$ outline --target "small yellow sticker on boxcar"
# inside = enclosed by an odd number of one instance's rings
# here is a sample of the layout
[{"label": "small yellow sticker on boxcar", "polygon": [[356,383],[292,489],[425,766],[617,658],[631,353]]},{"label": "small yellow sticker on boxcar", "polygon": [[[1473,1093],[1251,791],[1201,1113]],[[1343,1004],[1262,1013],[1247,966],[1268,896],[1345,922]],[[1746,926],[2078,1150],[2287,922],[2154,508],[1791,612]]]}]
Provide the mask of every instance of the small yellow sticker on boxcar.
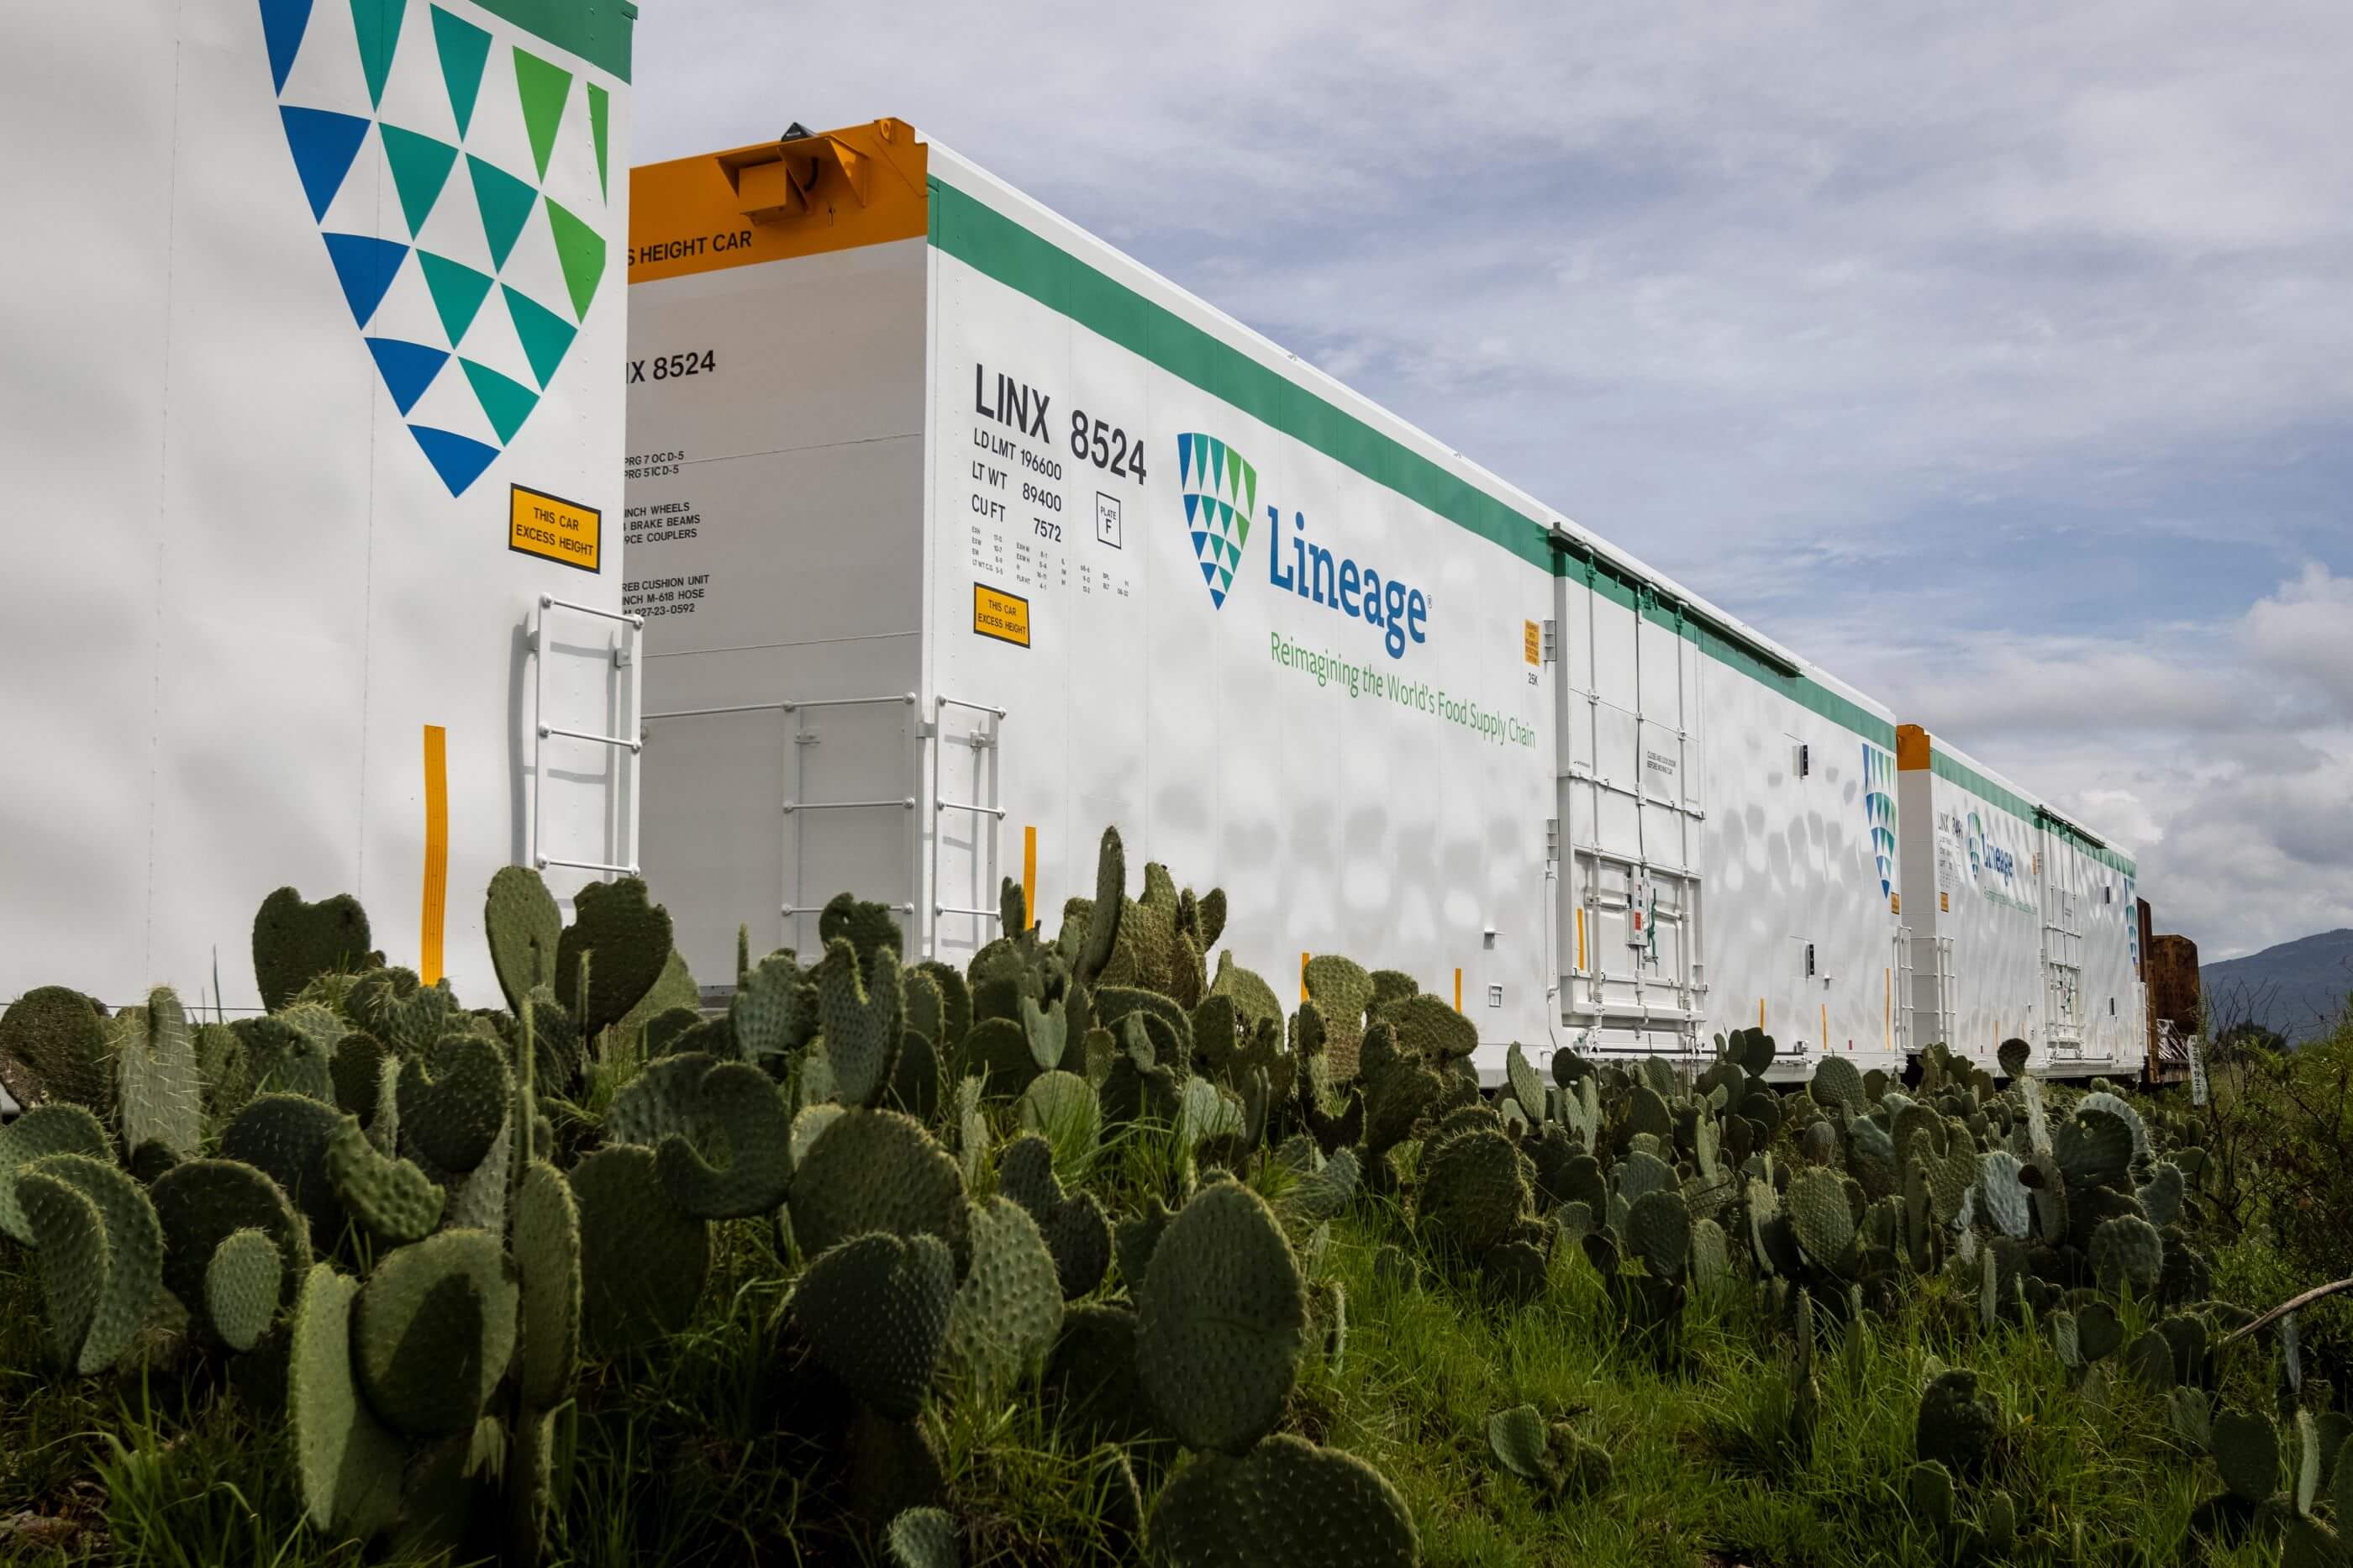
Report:
[{"label": "small yellow sticker on boxcar", "polygon": [[1532,620],[1524,622],[1524,654],[1526,664],[1538,667],[1541,663],[1541,628],[1537,622]]},{"label": "small yellow sticker on boxcar", "polygon": [[601,514],[597,509],[512,484],[509,548],[595,574],[600,570]]},{"label": "small yellow sticker on boxcar", "polygon": [[1030,646],[1029,602],[1025,598],[977,583],[974,584],[974,632],[1027,648]]}]

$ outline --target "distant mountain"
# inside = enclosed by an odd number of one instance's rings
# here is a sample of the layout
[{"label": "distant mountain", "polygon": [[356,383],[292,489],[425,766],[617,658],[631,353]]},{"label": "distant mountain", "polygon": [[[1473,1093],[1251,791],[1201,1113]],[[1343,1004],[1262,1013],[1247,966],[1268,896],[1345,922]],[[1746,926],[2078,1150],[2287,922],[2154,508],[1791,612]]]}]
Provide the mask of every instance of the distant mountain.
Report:
[{"label": "distant mountain", "polygon": [[2295,1041],[2324,1034],[2344,1012],[2353,989],[2353,929],[2340,929],[2282,943],[2246,956],[2201,965],[2200,974],[2208,1013],[2217,1024],[2226,1025],[2246,1018]]}]

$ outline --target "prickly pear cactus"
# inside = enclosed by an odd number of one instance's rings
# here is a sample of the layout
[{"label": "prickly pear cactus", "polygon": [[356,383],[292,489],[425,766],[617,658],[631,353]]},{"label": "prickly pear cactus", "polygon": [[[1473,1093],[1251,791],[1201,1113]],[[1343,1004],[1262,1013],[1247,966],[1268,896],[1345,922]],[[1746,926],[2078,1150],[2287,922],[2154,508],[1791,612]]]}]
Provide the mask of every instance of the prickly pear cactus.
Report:
[{"label": "prickly pear cactus", "polygon": [[1375,996],[1371,976],[1361,966],[1340,955],[1326,954],[1309,958],[1303,969],[1303,984],[1311,1000],[1316,1004],[1325,1026],[1325,1048],[1332,1083],[1338,1086],[1356,1078],[1367,1008]]},{"label": "prickly pear cactus", "polygon": [[974,1206],[969,1225],[970,1266],[951,1310],[948,1351],[986,1387],[1001,1390],[1029,1376],[1040,1366],[1060,1329],[1063,1314],[1063,1292],[1055,1260],[1030,1215],[1005,1197],[996,1197]]},{"label": "prickly pear cactus", "polygon": [[37,1106],[9,1123],[0,1125],[0,1235],[27,1246],[33,1242],[29,1225],[15,1194],[17,1173],[35,1161],[52,1153],[79,1153],[103,1161],[112,1158],[112,1149],[105,1131],[92,1112],[79,1104],[61,1102]]},{"label": "prickly pear cactus", "polygon": [[504,1126],[514,1092],[512,1078],[498,1046],[478,1035],[446,1036],[433,1049],[427,1061],[410,1059],[402,1065],[398,1096],[402,1142],[435,1169],[454,1173],[470,1173],[483,1163]]},{"label": "prickly pear cactus", "polygon": [[876,953],[885,947],[899,948],[903,938],[897,918],[887,905],[860,900],[845,891],[832,898],[819,913],[819,940],[828,950],[836,940],[849,942],[861,969],[871,965]]},{"label": "prickly pear cactus", "polygon": [[1090,1192],[1066,1195],[1054,1172],[1053,1148],[1040,1136],[1026,1133],[1008,1146],[999,1161],[999,1192],[1023,1208],[1038,1226],[1053,1257],[1063,1296],[1072,1300],[1092,1291],[1103,1279],[1112,1260],[1113,1237],[1109,1219],[1099,1200]]},{"label": "prickly pear cactus", "polygon": [[325,1173],[345,1211],[379,1240],[396,1246],[421,1240],[441,1222],[447,1193],[411,1161],[387,1156],[375,1148],[355,1117],[346,1116],[328,1141],[324,1155]]},{"label": "prickly pear cactus", "polygon": [[1533,1210],[1533,1196],[1520,1153],[1510,1138],[1493,1128],[1478,1128],[1426,1147],[1424,1181],[1416,1200],[1417,1216],[1437,1244],[1457,1258],[1473,1261],[1510,1239],[1514,1227]]},{"label": "prickly pear cactus", "polygon": [[1488,1428],[1489,1446],[1500,1462],[1524,1479],[1548,1485],[1553,1478],[1546,1426],[1535,1405],[1524,1405],[1496,1412],[1490,1419]]},{"label": "prickly pear cactus", "polygon": [[360,1283],[322,1262],[305,1271],[295,1304],[287,1371],[287,1402],[303,1502],[312,1527],[332,1536],[362,1540],[391,1525],[400,1510],[405,1447],[360,1396],[354,1379],[351,1324]]},{"label": "prickly pear cactus", "polygon": [[1972,1476],[1984,1468],[2000,1430],[2000,1410],[1991,1396],[1979,1394],[1975,1372],[1952,1369],[1934,1377],[1924,1391],[1915,1424],[1915,1454],[1920,1460],[1939,1462],[1957,1476]]},{"label": "prickly pear cactus", "polygon": [[299,1281],[312,1265],[308,1228],[282,1190],[256,1167],[228,1159],[206,1159],[180,1163],[156,1180],[149,1191],[164,1240],[163,1283],[203,1330],[217,1340],[227,1338],[210,1318],[207,1274],[220,1244],[241,1230],[258,1230],[270,1237],[279,1250],[282,1279]]},{"label": "prickly pear cactus", "polygon": [[260,1229],[241,1229],[221,1241],[206,1268],[205,1281],[206,1314],[223,1342],[235,1352],[249,1351],[269,1329],[280,1301],[284,1275],[277,1240]]},{"label": "prickly pear cactus", "polygon": [[1854,1237],[1853,1217],[1841,1178],[1828,1170],[1810,1169],[1794,1175],[1782,1200],[1797,1241],[1808,1259],[1821,1268],[1841,1269],[1853,1250]]},{"label": "prickly pear cactus", "polygon": [[1307,1299],[1298,1266],[1272,1213],[1256,1194],[1229,1182],[1199,1190],[1157,1239],[1139,1297],[1138,1370],[1146,1392],[1166,1429],[1188,1447],[1241,1453],[1273,1428],[1294,1378],[1307,1324]]},{"label": "prickly pear cactus", "polygon": [[155,1211],[145,1192],[119,1166],[87,1155],[57,1152],[28,1164],[17,1177],[17,1197],[30,1230],[51,1330],[51,1342],[60,1365],[85,1375],[102,1372],[121,1359],[144,1323],[162,1285],[164,1238]]},{"label": "prickly pear cactus", "polygon": [[[759,1068],[740,1061],[711,1065],[691,1086],[688,1122],[697,1135],[672,1133],[662,1138],[658,1150],[658,1172],[670,1198],[683,1212],[703,1219],[738,1218],[770,1213],[784,1201],[790,1181],[791,1118],[780,1089]],[[723,1155],[723,1163],[713,1162],[712,1153]]]},{"label": "prickly pear cactus", "polygon": [[494,1237],[479,1230],[455,1228],[381,1257],[360,1294],[352,1326],[355,1367],[371,1407],[389,1426],[413,1438],[431,1438],[471,1430],[509,1363],[515,1344],[518,1295],[514,1268]]},{"label": "prickly pear cactus", "polygon": [[591,1038],[622,1019],[660,978],[671,953],[672,926],[665,908],[650,902],[643,880],[625,877],[611,882],[590,882],[575,897],[575,922],[562,932],[557,948],[555,994],[569,999],[579,994],[582,956],[594,952],[588,970],[586,1014],[579,1022]]},{"label": "prickly pear cactus", "polygon": [[1819,1103],[1834,1111],[1843,1107],[1862,1108],[1867,1104],[1862,1072],[1846,1057],[1826,1056],[1817,1064],[1809,1087],[1810,1095]]},{"label": "prickly pear cactus", "polygon": [[106,1023],[90,998],[65,987],[45,986],[29,991],[0,1014],[0,1053],[12,1058],[27,1068],[49,1101],[80,1104],[111,1126],[115,1115],[115,1077],[110,1062]]},{"label": "prickly pear cactus", "polygon": [[2136,1215],[2118,1215],[2103,1221],[2093,1232],[2089,1249],[2094,1275],[2103,1289],[2117,1294],[2127,1289],[2137,1298],[2154,1295],[2164,1261],[2164,1240],[2153,1224]]},{"label": "prickly pear cactus", "polygon": [[816,973],[827,1051],[843,1104],[863,1107],[876,1104],[889,1083],[902,1037],[902,994],[896,946],[879,944],[865,963],[861,981],[860,953],[846,938],[831,941]]},{"label": "prickly pear cactus", "polygon": [[518,1391],[525,1407],[544,1411],[570,1397],[576,1369],[583,1313],[582,1238],[578,1210],[572,1187],[554,1167],[543,1161],[533,1161],[515,1191],[512,1249],[519,1287],[520,1357],[517,1363]]},{"label": "prickly pear cactus", "polygon": [[178,1160],[195,1157],[203,1131],[203,1109],[193,1032],[176,994],[166,986],[152,991],[143,1007],[125,1009],[110,1021],[110,1048],[114,1058],[124,1150],[135,1152],[151,1143],[159,1144]]},{"label": "prickly pear cactus", "polygon": [[735,1039],[744,1058],[755,1064],[784,1061],[803,1048],[818,1030],[816,984],[791,952],[781,952],[764,958],[746,973],[729,1009]]},{"label": "prickly pear cactus", "polygon": [[559,908],[536,868],[511,865],[495,871],[488,886],[485,906],[485,931],[496,975],[511,1011],[520,1016],[533,990],[555,983],[563,927]]},{"label": "prickly pear cactus", "polygon": [[1285,1433],[1271,1437],[1242,1458],[1211,1453],[1187,1467],[1164,1489],[1151,1513],[1149,1533],[1155,1562],[1175,1568],[1409,1568],[1419,1559],[1419,1542],[1409,1509],[1384,1475],[1361,1459]]},{"label": "prickly pear cactus", "polygon": [[353,973],[366,966],[371,942],[367,916],[356,900],[343,893],[315,903],[305,902],[296,889],[283,886],[269,895],[258,910],[252,931],[252,960],[265,1010],[275,1012],[288,1005],[314,977],[330,973]]},{"label": "prickly pear cactus", "polygon": [[963,1174],[956,1163],[912,1118],[884,1110],[852,1110],[837,1119],[820,1133],[794,1173],[788,1199],[795,1237],[806,1252],[819,1253],[861,1232],[879,1231],[905,1236],[924,1232],[941,1237],[955,1254],[963,1250],[965,1219]]},{"label": "prickly pear cactus", "polygon": [[2211,1449],[2225,1485],[2232,1495],[2246,1503],[2258,1504],[2271,1498],[2278,1488],[2280,1449],[2275,1425],[2263,1415],[2230,1410],[2213,1417]]},{"label": "prickly pear cactus", "polygon": [[818,1363],[842,1380],[857,1397],[893,1421],[911,1420],[919,1413],[946,1339],[955,1294],[953,1260],[940,1238],[924,1233],[907,1237],[874,1233],[855,1237],[818,1256],[797,1280],[790,1307]]},{"label": "prickly pear cactus", "polygon": [[892,1519],[883,1538],[892,1568],[958,1568],[957,1534],[954,1520],[945,1510],[933,1506],[905,1509]]},{"label": "prickly pear cactus", "polygon": [[614,1144],[595,1152],[569,1173],[580,1225],[585,1336],[589,1342],[609,1352],[678,1331],[691,1319],[711,1269],[709,1224],[684,1214],[667,1195],[657,1173],[655,1151],[636,1144]]}]

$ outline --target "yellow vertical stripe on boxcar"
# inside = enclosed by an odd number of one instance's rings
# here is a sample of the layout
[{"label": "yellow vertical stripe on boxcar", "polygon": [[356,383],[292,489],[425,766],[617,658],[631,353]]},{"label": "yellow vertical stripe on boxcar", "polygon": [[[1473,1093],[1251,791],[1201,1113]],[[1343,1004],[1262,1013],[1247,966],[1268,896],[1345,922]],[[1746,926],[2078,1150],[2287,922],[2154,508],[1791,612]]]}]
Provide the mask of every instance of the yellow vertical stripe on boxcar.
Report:
[{"label": "yellow vertical stripe on boxcar", "polygon": [[1757,1026],[1760,1031],[1764,1029],[1766,1025],[1766,1003],[1764,998],[1760,996],[1758,1003],[1758,1023]]},{"label": "yellow vertical stripe on boxcar", "polygon": [[448,862],[448,815],[446,729],[442,725],[423,725],[423,752],[425,799],[425,826],[418,964],[418,977],[428,986],[441,980],[444,973],[444,935]]},{"label": "yellow vertical stripe on boxcar", "polygon": [[1821,1047],[1824,1050],[1828,1049],[1830,1044],[1827,1027],[1827,1005],[1823,1004],[1820,1010]]},{"label": "yellow vertical stripe on boxcar", "polygon": [[1036,826],[1030,825],[1024,827],[1023,872],[1023,889],[1025,919],[1029,928],[1039,924],[1035,898],[1036,889],[1038,837]]},{"label": "yellow vertical stripe on boxcar", "polygon": [[1310,954],[1303,951],[1300,962],[1300,1000],[1303,1003],[1309,999],[1306,973]]},{"label": "yellow vertical stripe on boxcar", "polygon": [[1884,992],[1883,1013],[1883,1047],[1892,1048],[1892,966],[1883,969]]},{"label": "yellow vertical stripe on boxcar", "polygon": [[1462,1005],[1462,970],[1458,965],[1453,972],[1453,999],[1454,1010],[1461,1014]]},{"label": "yellow vertical stripe on boxcar", "polygon": [[1577,944],[1577,970],[1581,974],[1585,973],[1587,968],[1586,942],[1586,918],[1584,909],[1580,907],[1576,911]]}]

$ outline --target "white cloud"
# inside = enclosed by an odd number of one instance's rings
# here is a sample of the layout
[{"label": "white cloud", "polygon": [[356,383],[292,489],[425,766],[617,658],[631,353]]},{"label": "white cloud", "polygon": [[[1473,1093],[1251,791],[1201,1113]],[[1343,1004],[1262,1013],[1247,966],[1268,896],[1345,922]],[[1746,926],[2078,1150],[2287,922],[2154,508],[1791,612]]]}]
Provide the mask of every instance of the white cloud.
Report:
[{"label": "white cloud", "polygon": [[1991,646],[1927,636],[1890,649],[1851,645],[1841,656],[1900,711],[2133,849],[2159,928],[2192,935],[2208,959],[2232,956],[2316,931],[2353,924],[2353,582],[2313,564],[2226,623],[2135,643],[2094,637],[2020,638]]}]

